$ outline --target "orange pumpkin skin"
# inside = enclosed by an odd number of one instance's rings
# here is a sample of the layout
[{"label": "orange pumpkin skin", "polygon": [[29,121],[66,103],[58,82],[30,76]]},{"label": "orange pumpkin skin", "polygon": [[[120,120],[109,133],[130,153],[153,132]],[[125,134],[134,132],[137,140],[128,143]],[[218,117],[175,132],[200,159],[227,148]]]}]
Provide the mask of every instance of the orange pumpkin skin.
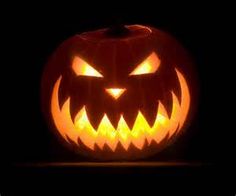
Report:
[{"label": "orange pumpkin skin", "polygon": [[[187,53],[177,41],[165,33],[154,28],[138,25],[126,26],[125,31],[115,33],[107,29],[88,32],[73,36],[60,45],[48,62],[43,73],[41,89],[43,111],[52,129],[59,134],[63,141],[75,151],[81,154],[103,160],[129,160],[146,157],[155,154],[173,141],[185,128],[193,109],[192,104],[195,100],[195,77],[192,64]],[[123,89],[121,94],[116,97],[110,89],[119,92]]]}]

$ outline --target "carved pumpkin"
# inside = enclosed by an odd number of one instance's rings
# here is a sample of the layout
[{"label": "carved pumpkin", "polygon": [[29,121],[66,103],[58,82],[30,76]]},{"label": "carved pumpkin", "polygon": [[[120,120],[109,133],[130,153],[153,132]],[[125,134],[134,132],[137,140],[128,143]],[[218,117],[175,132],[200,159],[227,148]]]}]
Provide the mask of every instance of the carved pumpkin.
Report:
[{"label": "carved pumpkin", "polygon": [[80,34],[68,39],[58,48],[49,61],[45,69],[42,80],[42,106],[52,128],[57,131],[63,140],[77,152],[101,159],[134,159],[148,156],[159,151],[180,134],[185,124],[191,104],[191,88],[189,80],[192,76],[189,70],[191,64],[184,49],[170,36],[154,28],[138,25],[130,25],[116,29],[104,29]]}]

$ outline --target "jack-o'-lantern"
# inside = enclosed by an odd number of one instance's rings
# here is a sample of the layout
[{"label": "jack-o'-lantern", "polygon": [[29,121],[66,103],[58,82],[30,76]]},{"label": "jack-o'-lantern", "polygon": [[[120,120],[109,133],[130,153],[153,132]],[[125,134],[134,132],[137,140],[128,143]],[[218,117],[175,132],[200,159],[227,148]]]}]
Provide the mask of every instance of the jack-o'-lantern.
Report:
[{"label": "jack-o'-lantern", "polygon": [[80,34],[68,39],[58,48],[49,61],[45,69],[42,80],[42,107],[52,128],[57,131],[64,141],[76,151],[96,158],[112,160],[117,159],[134,159],[148,156],[161,150],[181,133],[186,123],[192,102],[191,87],[192,73],[190,69],[192,65],[186,52],[177,41],[165,33],[154,28],[138,25],[128,25],[114,29],[103,29]]}]

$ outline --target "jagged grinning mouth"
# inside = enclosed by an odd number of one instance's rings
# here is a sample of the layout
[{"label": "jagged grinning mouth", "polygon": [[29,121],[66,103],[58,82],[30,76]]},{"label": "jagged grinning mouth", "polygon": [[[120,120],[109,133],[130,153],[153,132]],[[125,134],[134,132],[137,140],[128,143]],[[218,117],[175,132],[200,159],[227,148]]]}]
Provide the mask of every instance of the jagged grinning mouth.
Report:
[{"label": "jagged grinning mouth", "polygon": [[61,109],[59,108],[58,93],[62,76],[59,77],[54,86],[51,101],[51,113],[56,127],[63,138],[69,143],[68,138],[79,145],[78,140],[79,138],[83,143],[83,144],[92,150],[94,150],[95,144],[102,150],[105,144],[114,152],[116,149],[118,143],[120,142],[124,149],[127,151],[131,143],[138,149],[142,150],[146,139],[147,139],[149,145],[153,140],[159,143],[167,136],[169,138],[175,133],[180,131],[186,119],[189,110],[190,102],[190,96],[188,87],[184,76],[175,68],[181,89],[181,105],[175,95],[172,91],[172,110],[170,118],[168,116],[164,106],[159,100],[155,122],[151,128],[143,115],[140,111],[139,111],[133,126],[131,130],[121,114],[116,130],[105,113],[96,131],[90,123],[86,113],[86,106],[83,106],[81,110],[76,114],[74,121],[71,119],[70,108],[70,97],[66,100]]}]

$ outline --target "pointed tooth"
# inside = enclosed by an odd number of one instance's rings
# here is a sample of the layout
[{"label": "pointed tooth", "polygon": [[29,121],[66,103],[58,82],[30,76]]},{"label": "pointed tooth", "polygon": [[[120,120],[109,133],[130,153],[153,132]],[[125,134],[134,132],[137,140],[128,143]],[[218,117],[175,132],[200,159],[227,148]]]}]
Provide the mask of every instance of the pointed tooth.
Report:
[{"label": "pointed tooth", "polygon": [[107,145],[110,149],[111,151],[115,152],[115,151],[117,147],[118,141],[119,141],[118,138],[117,136],[114,140],[115,141],[110,141],[110,140],[104,144]]},{"label": "pointed tooth", "polygon": [[123,114],[123,117],[126,123],[130,130],[132,130],[133,127],[137,116],[138,114],[138,110],[136,109],[131,109],[127,111]]},{"label": "pointed tooth", "polygon": [[104,114],[100,109],[90,106],[92,105],[87,106],[86,104],[86,109],[87,115],[91,125],[92,125],[95,130],[97,130],[100,123],[102,119]]},{"label": "pointed tooth", "polygon": [[71,140],[72,140],[77,143],[78,134],[77,133],[75,130],[73,122],[70,115],[70,98],[68,98],[63,105],[61,111],[59,118],[57,121],[57,127],[59,127],[60,132],[65,139],[67,135]]},{"label": "pointed tooth", "polygon": [[115,129],[117,128],[120,117],[120,112],[118,111],[114,110],[112,111],[106,111],[106,114],[110,122]]},{"label": "pointed tooth", "polygon": [[151,136],[146,136],[146,137],[148,144],[149,145],[150,145],[153,139],[153,137]]},{"label": "pointed tooth", "polygon": [[161,101],[165,108],[168,118],[170,118],[172,110],[172,94],[170,92],[166,92],[168,93],[165,93],[163,97],[160,101]]},{"label": "pointed tooth", "polygon": [[124,148],[125,150],[129,150],[128,149],[130,145],[131,139],[131,135],[130,130],[125,120],[122,115],[121,115],[120,119],[118,123],[117,131],[118,133],[118,137],[121,144]]},{"label": "pointed tooth", "polygon": [[75,132],[83,143],[85,145],[89,148],[93,150],[94,150],[94,145],[96,140],[97,134],[97,132],[95,131],[90,123],[86,113],[85,105],[76,115],[74,122],[74,126],[76,130]]},{"label": "pointed tooth", "polygon": [[190,105],[190,100],[191,102],[190,95],[190,94],[188,86],[186,81],[183,75],[176,69],[175,70],[177,73],[178,78],[180,83],[181,91],[181,116],[179,124],[179,129],[181,129],[187,117]]},{"label": "pointed tooth", "polygon": [[88,123],[88,120],[85,108],[85,106],[83,106],[77,113],[75,116],[74,120],[74,124],[77,129],[79,130],[79,129],[81,130],[85,128],[86,127],[86,123]]},{"label": "pointed tooth", "polygon": [[102,119],[98,127],[97,132],[98,135],[96,141],[97,145],[102,149],[105,144],[107,144],[113,151],[116,147],[117,143],[117,135],[116,131],[109,120],[106,114],[105,114]]},{"label": "pointed tooth", "polygon": [[74,95],[70,97],[70,110],[71,118],[74,119],[79,110],[83,107],[84,103],[81,99],[78,99],[76,95]]},{"label": "pointed tooth", "polygon": [[141,109],[141,112],[145,118],[151,128],[153,126],[156,119],[157,115],[158,101],[156,104],[156,102],[153,104],[151,104],[146,107]]},{"label": "pointed tooth", "polygon": [[180,119],[181,111],[180,105],[177,97],[174,93],[173,91],[172,94],[172,99],[173,99],[172,103],[173,103],[172,107],[172,111],[170,121],[169,133],[170,137],[178,130],[177,128],[179,124]]},{"label": "pointed tooth", "polygon": [[160,100],[159,104],[157,117],[157,121],[161,127],[166,128],[169,126],[169,118],[166,110],[165,107],[161,102]]},{"label": "pointed tooth", "polygon": [[97,131],[99,136],[98,136],[97,140],[98,144],[100,141],[101,145],[106,145],[113,151],[115,151],[117,144],[119,140],[118,139],[118,133],[116,129],[114,127],[110,121],[110,120],[106,114],[105,114],[100,123]]},{"label": "pointed tooth", "polygon": [[133,128],[131,132],[132,138],[132,142],[138,149],[142,149],[145,142],[146,136],[146,135],[151,128],[150,127],[148,123],[145,118],[141,112],[139,112],[135,121]]},{"label": "pointed tooth", "polygon": [[168,134],[168,127],[169,121],[167,112],[163,104],[162,104],[160,100],[158,106],[158,111],[156,120],[152,129],[150,133],[150,135],[148,139],[149,145],[151,141],[150,137],[158,143]]},{"label": "pointed tooth", "polygon": [[156,132],[154,132],[153,136],[152,134],[152,139],[156,141],[158,143],[159,143],[166,137],[168,133],[168,129],[165,127],[163,127],[163,126],[159,124],[158,129]]},{"label": "pointed tooth", "polygon": [[[172,87],[171,94],[173,94],[173,92],[176,97],[179,103],[181,102],[181,90],[180,86],[174,86],[176,87]],[[171,97],[173,98],[173,96]],[[171,100],[173,101],[173,99]]]},{"label": "pointed tooth", "polygon": [[154,138],[154,136],[157,132],[159,128],[160,127],[156,125],[158,124],[157,118],[158,114],[159,106],[160,105],[158,101],[155,111],[156,117],[155,115],[155,120],[151,128],[151,129],[148,130],[146,134],[146,138],[148,143],[149,146]]}]

